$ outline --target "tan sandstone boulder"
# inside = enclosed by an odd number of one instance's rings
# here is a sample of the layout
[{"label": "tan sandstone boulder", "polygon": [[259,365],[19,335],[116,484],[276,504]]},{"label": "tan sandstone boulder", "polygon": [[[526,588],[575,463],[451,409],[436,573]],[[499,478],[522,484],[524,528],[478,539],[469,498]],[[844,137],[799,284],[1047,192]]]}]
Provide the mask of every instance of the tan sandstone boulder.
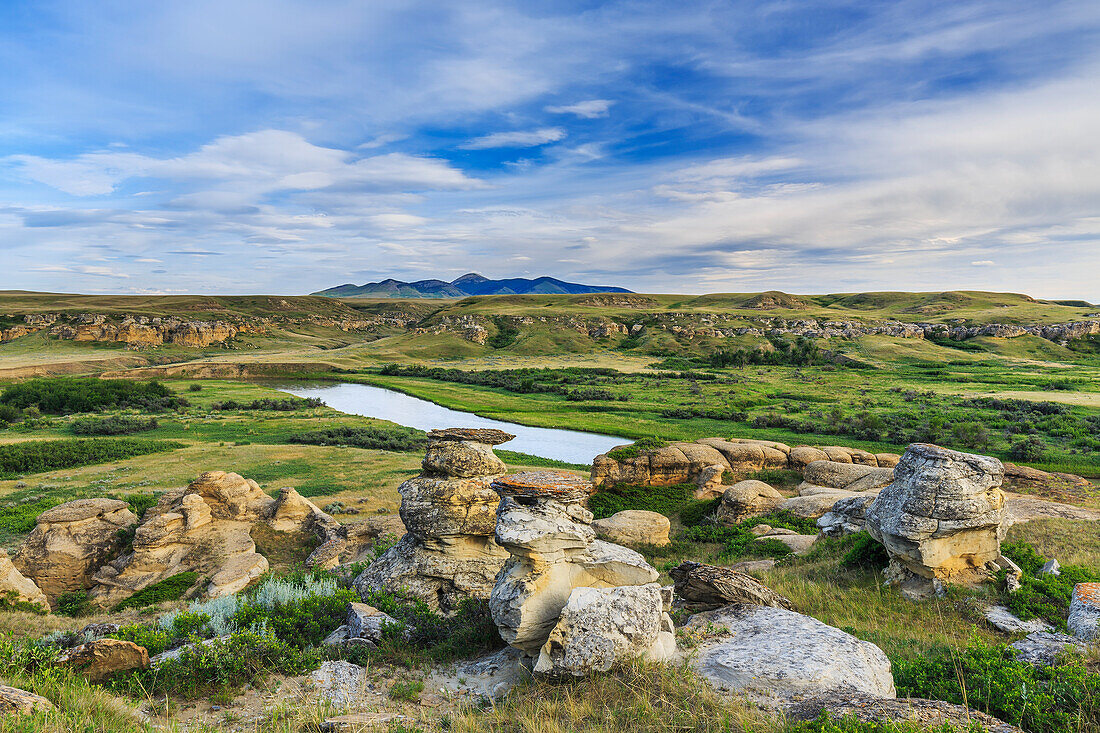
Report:
[{"label": "tan sandstone boulder", "polygon": [[55,710],[55,706],[45,697],[16,688],[5,685],[0,685],[0,715],[11,714],[23,715],[41,711]]},{"label": "tan sandstone boulder", "polygon": [[598,538],[619,544],[630,546],[646,545],[661,546],[669,544],[670,520],[665,516],[656,512],[641,510],[624,510],[604,519],[593,520],[592,526]]},{"label": "tan sandstone boulder", "polygon": [[747,519],[765,514],[781,505],[786,498],[768,484],[761,481],[749,479],[740,482],[728,488],[724,493],[716,512],[716,518],[719,524],[731,526]]},{"label": "tan sandstone boulder", "polygon": [[65,651],[57,660],[58,664],[69,667],[89,680],[95,682],[104,680],[117,672],[134,669],[145,669],[149,667],[150,659],[146,649],[129,641],[105,638],[83,644]]},{"label": "tan sandstone boulder", "polygon": [[36,606],[49,613],[50,607],[48,599],[35,583],[21,574],[11,561],[6,551],[0,549],[0,598],[6,598],[17,602],[28,603]]},{"label": "tan sandstone boulder", "polygon": [[830,461],[815,461],[806,466],[803,473],[804,483],[812,485],[854,491],[861,491],[884,486],[893,481],[893,469],[854,463],[845,463]]},{"label": "tan sandstone boulder", "polygon": [[100,498],[78,500],[57,506],[39,515],[35,528],[21,544],[12,560],[15,568],[34,583],[51,602],[55,602],[60,595],[67,592],[83,590],[93,586],[92,575],[98,567],[118,551],[122,542],[119,531],[136,524],[137,518],[123,501]]}]

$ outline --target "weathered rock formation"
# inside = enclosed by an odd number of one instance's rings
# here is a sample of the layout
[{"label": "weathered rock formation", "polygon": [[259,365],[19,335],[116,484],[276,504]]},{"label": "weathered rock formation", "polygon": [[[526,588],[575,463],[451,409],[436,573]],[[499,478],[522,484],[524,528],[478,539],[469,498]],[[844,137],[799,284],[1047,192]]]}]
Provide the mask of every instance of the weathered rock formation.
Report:
[{"label": "weathered rock formation", "polygon": [[186,488],[165,493],[154,507],[147,510],[136,532],[131,551],[100,567],[95,575],[90,597],[101,606],[110,607],[143,588],[182,572],[195,572],[209,581],[203,592],[206,597],[213,598],[237,593],[269,569],[268,560],[257,552],[250,532],[256,523],[263,523],[279,531],[317,534],[336,522],[292,489],[283,489],[277,499],[269,498],[256,482],[234,473],[213,471],[202,474]]},{"label": "weathered rock formation", "polygon": [[499,574],[490,599],[490,610],[504,640],[535,661],[535,671],[549,675],[580,675],[607,668],[615,661],[638,656],[659,659],[667,657],[676,646],[669,611],[672,593],[655,584],[659,574],[637,552],[595,538],[591,514],[585,507],[592,484],[572,474],[558,471],[539,471],[506,476],[492,483],[502,498],[497,513],[496,540],[512,554]]},{"label": "weathered rock formation", "polygon": [[397,544],[376,560],[356,579],[355,584],[365,599],[373,591],[401,592],[423,600],[434,609],[451,614],[465,598],[488,599],[498,572],[509,554],[495,542],[494,533],[499,496],[491,486],[493,479],[506,473],[506,465],[493,453],[492,446],[511,440],[515,436],[496,430],[452,428],[430,432],[422,473],[399,486],[402,501],[399,513],[408,532]]},{"label": "weathered rock formation", "polygon": [[867,493],[842,498],[836,501],[825,514],[818,518],[817,524],[822,534],[828,537],[841,537],[863,531],[865,527],[867,510],[877,497],[878,493]]},{"label": "weathered rock formation", "polygon": [[0,600],[31,604],[48,612],[50,608],[49,602],[46,596],[33,581],[23,576],[13,564],[6,551],[0,549]]},{"label": "weathered rock formation", "polygon": [[661,546],[669,544],[669,535],[671,528],[670,520],[665,516],[656,512],[641,510],[624,510],[604,519],[593,520],[592,525],[598,538],[627,546],[638,546],[642,545]]},{"label": "weathered rock formation", "polygon": [[870,466],[865,464],[847,463],[828,460],[820,460],[808,463],[803,471],[803,483],[799,488],[800,494],[810,487],[817,487],[859,492],[882,488],[894,480],[894,464],[887,467]]},{"label": "weathered rock formation", "polygon": [[92,575],[100,565],[117,553],[122,543],[120,532],[139,521],[124,501],[98,498],[77,500],[60,505],[44,512],[37,517],[35,528],[21,544],[12,560],[15,567],[27,578],[34,582],[52,604],[64,593],[88,589],[94,585]]},{"label": "weathered rock formation", "polygon": [[[663,447],[640,452],[634,457],[617,460],[605,454],[595,457],[592,468],[592,481],[596,487],[618,483],[657,486],[696,482],[702,477],[711,480],[719,467],[723,475],[737,479],[762,469],[789,469],[801,472],[813,461],[830,461],[874,467],[890,468],[898,461],[895,454],[873,454],[859,449],[836,446],[813,447],[807,446],[792,447],[773,441],[742,439],[703,438],[695,442],[677,442]],[[714,492],[717,487],[711,486],[707,491]]]},{"label": "weathered rock formation", "polygon": [[691,561],[685,561],[668,572],[673,579],[675,595],[681,599],[683,608],[693,612],[708,611],[733,604],[756,605],[768,606],[793,610],[793,604],[788,599],[773,591],[755,578],[727,567],[712,566]]},{"label": "weathered rock formation", "polygon": [[1000,543],[1005,531],[1005,498],[1000,488],[1003,472],[1000,461],[994,458],[958,452],[927,444],[913,444],[908,448],[895,470],[895,479],[866,510],[866,528],[873,537],[884,544],[891,559],[890,575],[903,584],[909,579],[967,582],[981,579],[1000,556]]},{"label": "weathered rock formation", "polygon": [[[889,659],[878,647],[814,619],[785,609],[766,606],[734,606],[693,615],[684,630],[704,637],[691,661],[700,674],[720,690],[741,693],[767,707],[779,707],[806,696],[834,692],[846,695],[862,694],[877,698],[892,698],[896,696]],[[723,633],[713,635],[713,627],[726,628]]]}]

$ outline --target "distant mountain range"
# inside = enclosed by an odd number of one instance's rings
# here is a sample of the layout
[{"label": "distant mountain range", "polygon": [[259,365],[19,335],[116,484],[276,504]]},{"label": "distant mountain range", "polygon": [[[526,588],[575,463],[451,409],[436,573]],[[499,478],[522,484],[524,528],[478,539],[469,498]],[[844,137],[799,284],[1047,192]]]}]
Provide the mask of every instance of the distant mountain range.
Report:
[{"label": "distant mountain range", "polygon": [[391,279],[359,285],[345,284],[317,292],[311,295],[342,298],[352,297],[433,298],[460,298],[479,295],[617,293],[631,293],[627,289],[611,286],[593,286],[567,282],[550,277],[526,278],[490,279],[475,273],[469,273],[449,282],[435,279],[407,282]]}]

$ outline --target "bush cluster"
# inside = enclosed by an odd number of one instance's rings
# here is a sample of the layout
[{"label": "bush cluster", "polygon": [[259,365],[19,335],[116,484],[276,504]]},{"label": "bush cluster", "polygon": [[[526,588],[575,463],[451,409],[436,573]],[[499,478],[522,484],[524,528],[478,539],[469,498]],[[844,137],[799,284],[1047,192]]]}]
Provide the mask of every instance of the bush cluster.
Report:
[{"label": "bush cluster", "polygon": [[667,446],[668,442],[663,439],[655,437],[646,437],[635,440],[631,445],[618,447],[611,450],[607,453],[608,457],[618,461],[630,459],[638,456],[641,452],[645,451],[658,449]]},{"label": "bush cluster", "polygon": [[122,416],[111,416],[103,418],[90,417],[76,418],[70,425],[71,432],[78,435],[109,436],[122,435],[155,430],[159,426],[156,418],[143,419],[138,417]]},{"label": "bush cluster", "polygon": [[181,443],[170,441],[133,438],[89,438],[85,439],[28,441],[0,446],[0,478],[9,478],[23,474],[109,462],[184,447]]},{"label": "bush cluster", "polygon": [[290,436],[286,441],[297,444],[351,446],[359,448],[404,452],[421,450],[428,444],[425,432],[409,428],[401,427],[370,426],[357,428],[347,427],[337,427],[300,433]]},{"label": "bush cluster", "polygon": [[119,611],[129,608],[141,608],[163,602],[178,600],[191,588],[195,585],[199,577],[196,572],[182,572],[174,575],[144,588],[115,606],[114,611]]},{"label": "bush cluster", "polygon": [[0,395],[0,403],[23,409],[34,406],[43,413],[61,415],[99,411],[110,408],[133,408],[151,411],[162,411],[187,406],[187,401],[173,394],[171,390],[156,381],[143,382],[139,381],[68,377],[34,379],[6,387]]},{"label": "bush cluster", "polygon": [[217,411],[276,411],[289,412],[304,409],[310,409],[323,406],[323,400],[316,398],[303,398],[292,397],[284,399],[265,398],[253,400],[249,402],[240,402],[233,400],[226,400],[213,403],[210,408]]},{"label": "bush cluster", "polygon": [[1100,674],[1090,672],[1084,660],[1075,656],[1056,667],[1039,667],[1016,659],[1014,650],[1003,645],[991,646],[975,637],[965,650],[922,654],[906,660],[894,660],[893,665],[898,697],[928,698],[969,705],[1032,733],[1073,733],[1098,729],[1100,725]]},{"label": "bush cluster", "polygon": [[1002,602],[1019,617],[1025,620],[1040,617],[1055,626],[1065,630],[1069,607],[1074,585],[1085,582],[1100,582],[1100,572],[1085,567],[1072,565],[1061,567],[1059,575],[1037,575],[1045,560],[1027,541],[1002,544],[1002,553],[1018,565],[1023,572],[1020,588],[1010,594],[1004,586],[1005,571],[1001,571],[1000,584],[1002,591]]}]

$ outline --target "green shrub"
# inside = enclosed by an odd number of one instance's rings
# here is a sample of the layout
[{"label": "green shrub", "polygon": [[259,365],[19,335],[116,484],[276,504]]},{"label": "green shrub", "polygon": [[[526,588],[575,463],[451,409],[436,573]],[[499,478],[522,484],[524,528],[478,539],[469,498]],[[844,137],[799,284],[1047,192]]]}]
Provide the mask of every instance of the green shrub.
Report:
[{"label": "green shrub", "polygon": [[160,493],[140,493],[138,494],[131,494],[121,497],[122,500],[128,503],[130,510],[140,519],[146,510],[157,504],[160,498]]},{"label": "green shrub", "polygon": [[490,348],[499,349],[512,345],[517,339],[519,335],[519,330],[515,327],[514,323],[500,316],[494,316],[493,320],[497,330],[495,334],[487,339],[486,343]]},{"label": "green shrub", "polygon": [[724,527],[712,525],[705,525],[685,528],[678,539],[706,543],[717,543],[723,545],[722,558],[737,558],[747,555],[781,558],[791,554],[791,549],[780,541],[768,538],[757,541],[757,537],[749,531],[750,525],[744,524],[731,527]]},{"label": "green shrub", "polygon": [[713,515],[716,511],[718,506],[721,502],[721,498],[716,498],[711,500],[700,500],[689,502],[683,506],[679,513],[681,523],[686,527],[695,526],[701,524],[706,517]]},{"label": "green shrub", "polygon": [[56,377],[29,380],[23,383],[8,385],[0,395],[0,402],[18,408],[36,406],[43,413],[62,415],[103,410],[109,408],[136,408],[150,410],[176,409],[187,404],[186,400],[174,395],[170,389],[155,381],[148,382],[70,377]]},{"label": "green shrub", "polygon": [[62,593],[57,600],[57,606],[56,613],[72,617],[78,617],[86,615],[91,611],[90,602],[87,591],[82,590]]},{"label": "green shrub", "polygon": [[23,410],[8,404],[0,404],[0,422],[7,424],[18,422],[23,419],[24,415]]},{"label": "green shrub", "polygon": [[0,478],[11,478],[19,475],[109,462],[184,447],[181,443],[170,441],[130,438],[90,438],[86,439],[28,441],[0,446]]},{"label": "green shrub", "polygon": [[298,444],[321,445],[346,445],[360,448],[404,452],[423,450],[427,443],[426,435],[422,431],[401,427],[370,426],[361,428],[337,427],[301,433],[289,437],[286,442]]},{"label": "green shrub", "polygon": [[145,648],[150,655],[156,655],[170,648],[173,638],[172,634],[156,625],[144,624],[131,624],[120,627],[118,631],[108,635],[108,637],[132,642]]},{"label": "green shrub", "polygon": [[211,409],[217,411],[276,411],[289,412],[304,409],[311,409],[323,406],[323,401],[318,398],[303,398],[291,397],[283,399],[264,398],[245,403],[229,400],[213,403]]},{"label": "green shrub", "polygon": [[866,532],[860,532],[851,536],[851,547],[840,561],[840,566],[847,569],[878,570],[885,569],[889,562],[889,557],[885,547]]},{"label": "green shrub", "polygon": [[420,696],[424,689],[424,682],[421,680],[411,680],[409,681],[395,681],[392,685],[389,693],[391,698],[409,702],[419,702]]},{"label": "green shrub", "polygon": [[20,534],[29,532],[34,529],[37,517],[42,513],[62,503],[58,499],[43,498],[36,501],[16,505],[0,509],[0,530],[14,534]]},{"label": "green shrub", "polygon": [[32,613],[38,615],[45,615],[49,613],[48,609],[42,607],[40,604],[27,602],[19,599],[19,595],[15,590],[3,592],[0,596],[0,611],[19,611]]},{"label": "green shrub", "polygon": [[649,437],[645,438],[640,438],[630,445],[618,447],[611,450],[607,453],[608,457],[618,461],[626,460],[636,457],[643,451],[658,449],[664,447],[668,444],[666,440],[655,437]]},{"label": "green shrub", "polygon": [[129,608],[139,608],[167,601],[178,600],[198,581],[198,574],[194,572],[186,572],[176,574],[144,588],[115,606],[114,611],[119,611]]},{"label": "green shrub", "polygon": [[1018,565],[1023,572],[1018,590],[1009,594],[1004,584],[1007,571],[999,573],[998,584],[1001,589],[1001,601],[1015,614],[1024,620],[1040,617],[1055,626],[1065,630],[1069,606],[1075,584],[1087,582],[1100,582],[1100,572],[1081,566],[1063,566],[1059,575],[1037,575],[1046,560],[1027,542],[1002,544],[1002,553]]},{"label": "green shrub", "polygon": [[984,728],[974,720],[968,725],[954,726],[947,724],[937,727],[923,727],[914,721],[898,721],[884,720],[862,721],[853,715],[840,717],[833,716],[824,711],[819,717],[811,721],[796,723],[789,723],[782,728],[782,733],[984,733]]},{"label": "green shrub", "polygon": [[638,486],[622,484],[602,488],[591,496],[588,505],[596,518],[606,518],[622,510],[633,509],[653,511],[671,516],[677,514],[686,506],[693,502],[694,484],[678,484],[666,486]]},{"label": "green shrub", "polygon": [[899,697],[928,698],[969,705],[1032,733],[1075,733],[1100,730],[1100,675],[1089,671],[1083,659],[1073,656],[1057,667],[1039,667],[1017,660],[1012,649],[1003,645],[990,646],[975,637],[964,652],[944,650],[892,662]]},{"label": "green shrub", "polygon": [[191,392],[200,392],[203,388],[201,384],[197,383],[190,383],[187,389]]},{"label": "green shrub", "polygon": [[1042,461],[1046,453],[1046,445],[1042,439],[1037,436],[1032,435],[1012,444],[1009,450],[1009,456],[1015,460],[1030,462]]},{"label": "green shrub", "polygon": [[165,660],[158,667],[135,674],[132,679],[139,680],[143,689],[190,698],[239,690],[243,685],[255,683],[272,673],[300,676],[316,667],[321,657],[316,651],[303,649],[280,639],[270,630],[247,630],[233,633],[227,640],[216,640],[186,648],[177,658]]},{"label": "green shrub", "polygon": [[71,432],[78,435],[97,435],[101,436],[122,435],[154,430],[158,428],[158,422],[156,418],[145,419],[126,416],[110,416],[105,418],[87,417],[75,419],[70,425]]}]

